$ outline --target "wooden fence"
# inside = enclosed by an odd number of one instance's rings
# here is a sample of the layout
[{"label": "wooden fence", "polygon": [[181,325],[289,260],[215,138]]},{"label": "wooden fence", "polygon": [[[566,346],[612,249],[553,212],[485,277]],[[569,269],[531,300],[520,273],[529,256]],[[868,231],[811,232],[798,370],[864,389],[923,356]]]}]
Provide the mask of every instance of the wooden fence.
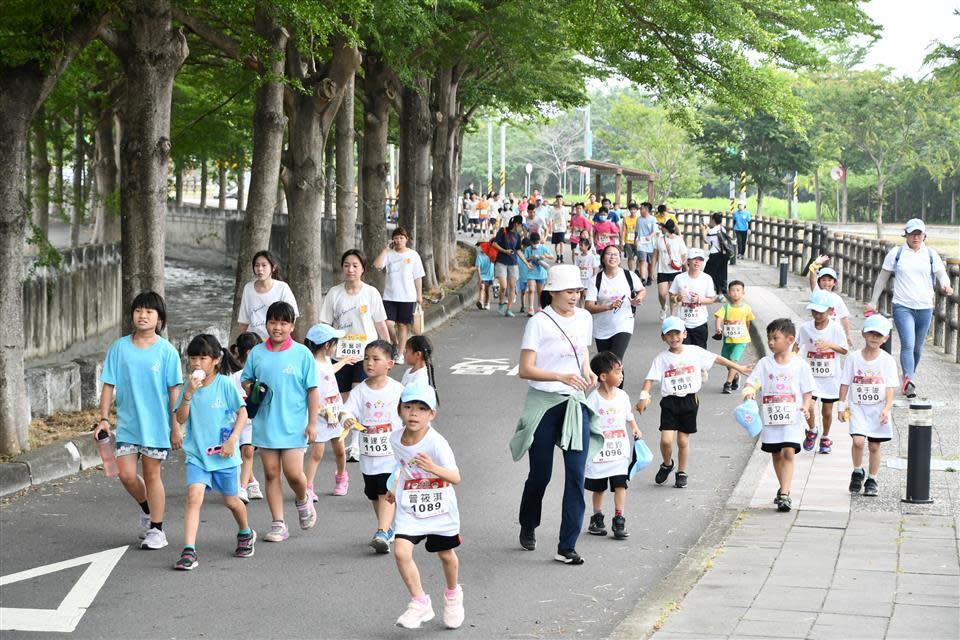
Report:
[{"label": "wooden fence", "polygon": [[[831,231],[826,225],[764,216],[754,216],[746,250],[746,258],[774,266],[786,261],[789,271],[804,277],[811,261],[824,254],[831,256],[830,266],[838,272],[841,293],[864,303],[869,302],[885,256],[895,244],[852,234]],[[933,344],[952,356],[960,363],[960,275],[960,259],[942,255],[954,293],[948,297],[937,290],[935,296],[933,320]],[[711,212],[702,210],[676,210],[684,241],[689,246],[703,246],[699,225],[706,224]],[[878,310],[887,315],[892,314],[892,277],[879,301]],[[726,227],[732,230],[732,214],[724,213]]]}]

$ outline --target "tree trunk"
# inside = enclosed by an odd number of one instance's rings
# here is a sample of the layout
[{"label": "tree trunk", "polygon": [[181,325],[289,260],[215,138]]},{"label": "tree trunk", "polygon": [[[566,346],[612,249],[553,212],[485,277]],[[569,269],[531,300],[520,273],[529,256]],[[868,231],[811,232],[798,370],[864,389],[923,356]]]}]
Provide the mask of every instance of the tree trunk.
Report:
[{"label": "tree trunk", "polygon": [[877,205],[876,228],[877,238],[882,240],[883,234],[883,215],[884,193],[884,183],[886,178],[884,177],[878,168],[877,173],[878,177],[877,190]]},{"label": "tree trunk", "polygon": [[424,289],[434,289],[437,284],[433,253],[433,240],[430,225],[430,155],[433,130],[429,101],[430,93],[430,78],[419,76],[414,79],[412,86],[405,87],[402,93],[402,114],[400,120],[401,147],[400,182],[403,186],[400,195],[401,224],[407,228],[411,235],[411,243],[420,255],[425,269]]},{"label": "tree trunk", "polygon": [[[464,131],[462,111],[464,106],[460,104],[458,110],[460,124],[457,128],[453,157],[454,165],[453,173],[454,185],[453,194],[455,201],[461,192],[459,186],[459,180],[462,164]],[[449,232],[448,241],[454,249],[452,255],[451,269],[456,267],[456,250],[457,232],[456,225],[451,225]]]},{"label": "tree trunk", "polygon": [[205,157],[200,159],[201,165],[200,190],[200,206],[201,212],[206,212],[208,176],[208,167],[207,160]]},{"label": "tree trunk", "polygon": [[100,114],[94,132],[94,155],[93,168],[96,179],[96,195],[94,207],[94,237],[93,242],[97,244],[118,242],[120,238],[120,223],[119,196],[117,185],[119,176],[117,138],[115,134],[115,115],[111,109]]},{"label": "tree trunk", "polygon": [[439,69],[435,78],[435,125],[432,143],[431,210],[431,221],[434,256],[434,264],[438,281],[443,284],[449,277],[451,256],[455,256],[455,247],[449,241],[449,232],[452,222],[454,199],[454,149],[459,125],[457,119],[457,105],[458,77],[454,70],[448,67]]},{"label": "tree trunk", "polygon": [[54,204],[56,216],[60,221],[66,218],[64,210],[64,143],[62,127],[62,121],[59,117],[55,117],[52,122],[52,129],[54,153]]},{"label": "tree trunk", "polygon": [[839,217],[842,224],[848,224],[848,199],[847,176],[847,166],[844,164],[840,164],[843,170],[841,178],[841,196]]},{"label": "tree trunk", "polygon": [[819,166],[815,167],[814,174],[815,207],[815,217],[818,224],[822,223],[822,199]]},{"label": "tree trunk", "polygon": [[[334,185],[336,181],[335,166],[335,138],[331,136],[326,139],[323,156],[324,178],[324,185]],[[323,202],[323,216],[329,218],[334,217],[335,213],[335,188],[330,188],[325,190]]]},{"label": "tree trunk", "polygon": [[245,154],[241,153],[238,158],[237,163],[237,195],[236,199],[237,203],[236,208],[238,212],[244,210],[245,206],[245,192],[246,188],[245,175]]},{"label": "tree trunk", "polygon": [[48,153],[47,123],[44,109],[41,105],[34,116],[33,131],[34,129],[33,141],[32,166],[35,179],[35,187],[33,193],[33,221],[43,232],[45,238],[49,236],[49,182],[51,166],[49,162]]},{"label": "tree trunk", "polygon": [[278,79],[283,76],[285,64],[285,50],[289,35],[278,23],[268,3],[260,2],[255,13],[255,30],[269,45],[270,53],[266,63],[261,65],[260,73],[273,80],[260,85],[257,90],[253,118],[253,146],[249,200],[246,205],[235,272],[235,281],[231,321],[231,335],[235,336],[238,330],[237,321],[243,288],[251,273],[252,258],[257,251],[269,248],[273,217],[276,206],[286,117],[283,112],[284,84]]},{"label": "tree trunk", "polygon": [[218,208],[221,212],[225,211],[226,207],[227,177],[227,161],[222,159],[218,161]]},{"label": "tree trunk", "polygon": [[[388,188],[389,166],[386,160],[391,103],[396,97],[396,89],[388,78],[386,65],[380,55],[368,51],[364,57],[363,64],[364,73],[363,86],[365,108],[363,122],[360,212],[363,229],[363,252],[371,258],[382,250],[386,236],[386,221],[385,217],[386,195]],[[383,272],[370,270],[366,281],[382,290],[383,282]]]},{"label": "tree trunk", "polygon": [[[124,72],[124,94],[121,110],[122,131],[120,155],[120,197],[122,252],[122,309],[128,309],[134,297],[141,291],[151,290],[163,296],[165,292],[164,263],[164,229],[167,193],[167,167],[170,150],[170,111],[174,77],[189,52],[184,34],[172,30],[169,0],[130,0],[126,31],[116,37],[117,53]],[[123,314],[124,333],[130,329],[131,315]]]},{"label": "tree trunk", "polygon": [[764,194],[763,188],[758,181],[757,186],[757,203],[756,214],[757,216],[761,215],[762,211],[762,207]]},{"label": "tree trunk", "polygon": [[74,113],[75,117],[74,124],[74,160],[73,183],[73,205],[70,220],[70,241],[71,247],[79,246],[80,227],[84,218],[85,201],[83,187],[86,172],[85,163],[83,112],[81,108],[77,106]]},{"label": "tree trunk", "polygon": [[951,191],[950,218],[950,225],[955,224],[956,214],[956,191],[952,189]]},{"label": "tree trunk", "polygon": [[354,154],[355,142],[354,115],[354,95],[355,77],[351,77],[344,89],[341,103],[336,115],[336,210],[337,208],[335,255],[340,256],[349,249],[357,248],[356,237],[357,211],[356,207]]},{"label": "tree trunk", "polygon": [[183,205],[183,160],[177,160],[174,167],[175,177],[175,206],[179,208]]}]

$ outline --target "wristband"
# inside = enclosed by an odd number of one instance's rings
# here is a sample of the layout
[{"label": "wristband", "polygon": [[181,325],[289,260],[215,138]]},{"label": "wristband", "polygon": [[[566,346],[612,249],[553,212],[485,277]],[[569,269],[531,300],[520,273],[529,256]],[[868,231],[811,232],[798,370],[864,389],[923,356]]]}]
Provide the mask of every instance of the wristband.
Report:
[{"label": "wristband", "polygon": [[646,390],[641,390],[639,395],[639,399],[642,400],[646,400],[648,401],[652,399],[650,392]]},{"label": "wristband", "polygon": [[101,417],[98,423],[98,425],[103,422],[107,422],[109,426],[109,420],[110,419]]},{"label": "wristband", "polygon": [[819,265],[815,262],[810,265],[810,266],[808,270],[810,274],[816,274],[819,270]]}]

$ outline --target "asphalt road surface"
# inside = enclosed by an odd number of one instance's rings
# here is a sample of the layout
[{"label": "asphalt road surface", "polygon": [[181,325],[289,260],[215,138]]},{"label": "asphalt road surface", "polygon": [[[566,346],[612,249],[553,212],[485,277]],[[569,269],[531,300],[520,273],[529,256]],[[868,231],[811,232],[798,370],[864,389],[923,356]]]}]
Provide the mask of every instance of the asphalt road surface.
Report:
[{"label": "asphalt road surface", "polygon": [[[438,617],[416,633],[393,626],[409,599],[391,556],[375,555],[367,544],[376,527],[371,508],[364,496],[358,466],[350,463],[351,489],[346,497],[331,497],[333,468],[329,457],[322,463],[317,480],[319,521],[314,530],[300,532],[289,491],[285,514],[291,525],[291,539],[278,545],[259,541],[253,559],[234,559],[235,523],[214,494],[207,494],[198,541],[200,567],[191,573],[172,570],[182,545],[182,523],[185,495],[183,458],[179,455],[163,465],[168,511],[164,527],[171,544],[160,552],[139,550],[135,531],[139,510],[117,481],[92,471],[5,500],[0,512],[0,573],[4,576],[129,545],[108,574],[75,590],[69,603],[94,598],[70,636],[80,638],[350,638],[433,637],[445,631],[441,623],[443,581],[439,562],[420,546],[415,553],[426,591],[431,594]],[[528,462],[513,463],[508,447],[528,386],[514,374],[525,317],[509,319],[472,308],[433,334],[441,405],[435,427],[450,441],[464,480],[457,489],[462,519],[461,575],[467,618],[459,633],[472,637],[603,637],[673,568],[725,502],[746,463],[753,444],[729,416],[739,397],[719,395],[725,371],[715,366],[701,397],[700,432],[693,437],[689,487],[683,490],[653,484],[656,462],[639,474],[629,490],[626,515],[630,539],[619,541],[582,534],[577,548],[587,562],[574,568],[553,561],[559,525],[563,470],[559,450],[538,533],[539,549],[529,553],[518,546],[517,510]],[[0,608],[56,609],[84,572],[84,564],[15,582],[0,581]],[[653,355],[664,347],[659,338],[654,289],[636,320],[636,332],[626,358],[626,390],[634,401]],[[649,447],[657,453],[659,409],[656,401],[639,422]],[[263,535],[270,521],[265,500],[249,504],[252,525]],[[498,359],[490,375],[480,375],[470,359]],[[50,637],[51,633],[4,631],[4,638]],[[606,504],[608,527],[612,511],[612,494]]]}]

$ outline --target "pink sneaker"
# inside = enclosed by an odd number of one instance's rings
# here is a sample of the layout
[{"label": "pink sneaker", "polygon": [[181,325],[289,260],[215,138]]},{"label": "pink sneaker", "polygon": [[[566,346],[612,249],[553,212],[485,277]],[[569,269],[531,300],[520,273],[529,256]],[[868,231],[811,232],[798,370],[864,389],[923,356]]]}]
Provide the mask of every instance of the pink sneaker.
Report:
[{"label": "pink sneaker", "polygon": [[335,473],[335,486],[333,490],[333,496],[342,496],[347,495],[349,483],[349,477],[347,472]]}]

